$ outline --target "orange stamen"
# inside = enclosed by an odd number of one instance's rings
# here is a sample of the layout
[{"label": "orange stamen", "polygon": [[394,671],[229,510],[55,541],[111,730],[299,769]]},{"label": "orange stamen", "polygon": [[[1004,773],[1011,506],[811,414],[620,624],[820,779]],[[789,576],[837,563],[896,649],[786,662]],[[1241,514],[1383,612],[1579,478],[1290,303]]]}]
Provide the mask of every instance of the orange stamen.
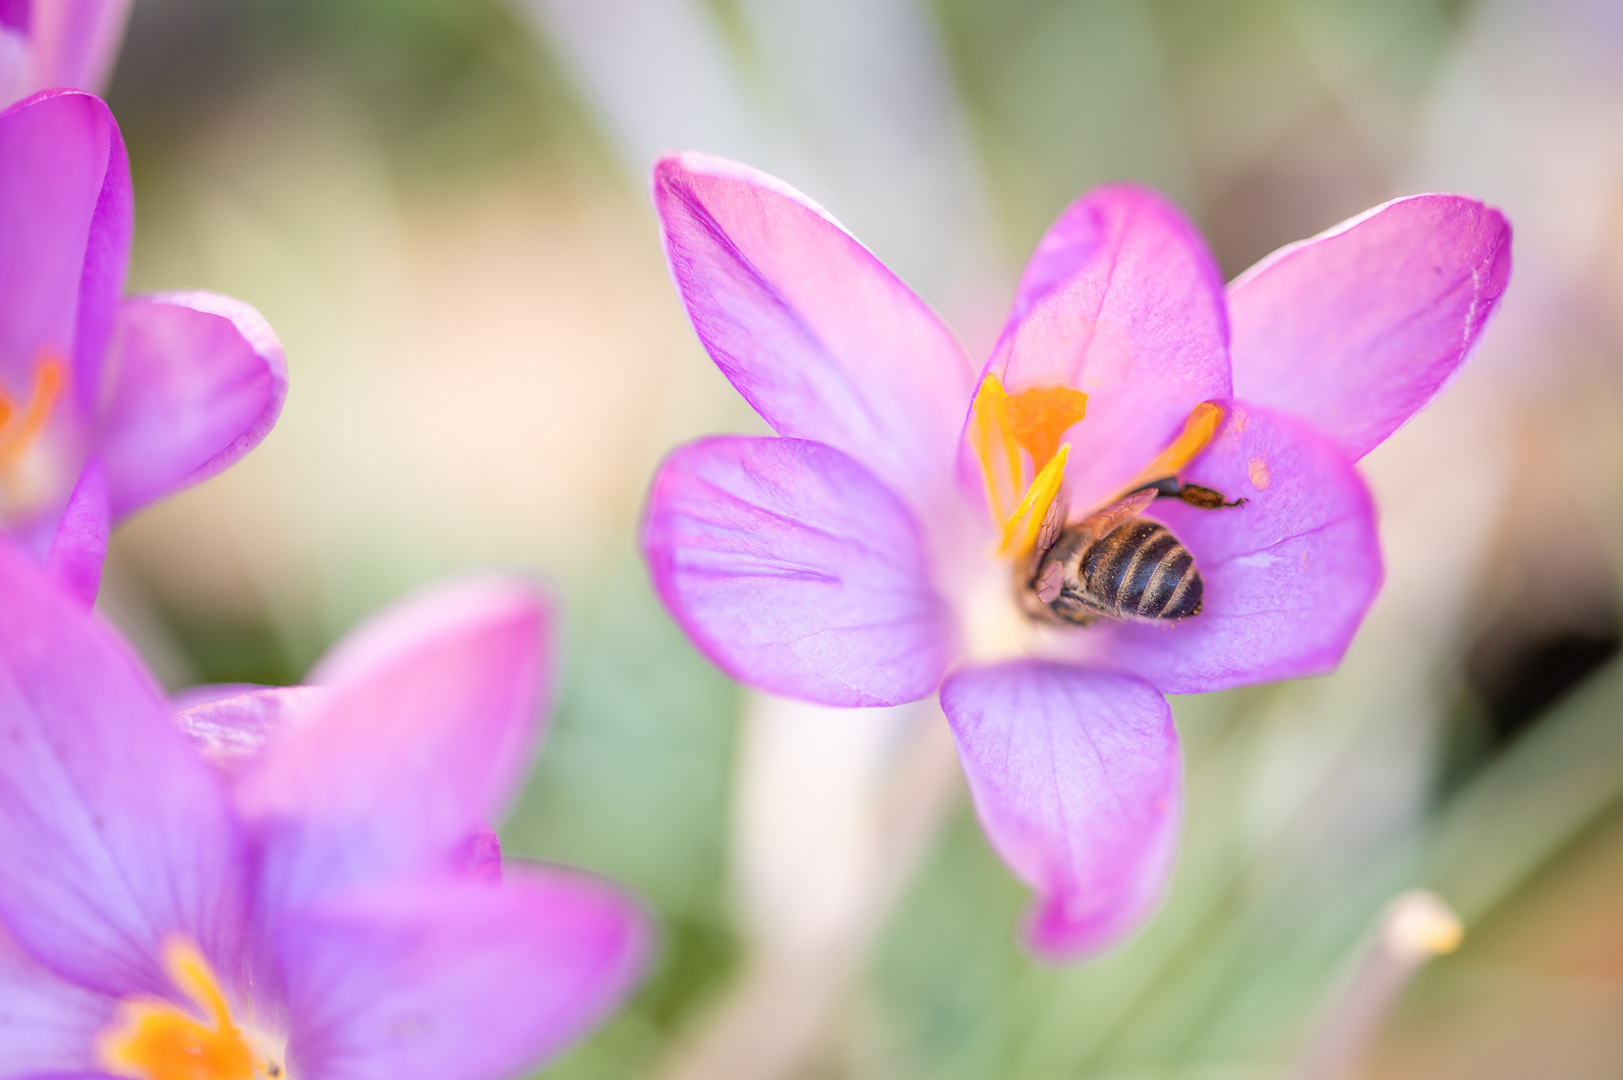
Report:
[{"label": "orange stamen", "polygon": [[[1068,448],[1060,443],[1066,431],[1085,416],[1087,394],[1067,387],[1036,388],[1008,395],[996,374],[987,374],[974,400],[971,436],[987,484],[988,498],[995,518],[1004,524],[1001,548],[1004,554],[1028,551],[1048,509],[1060,491]],[[1021,450],[1030,458],[1031,481],[1027,482],[1027,473]]]},{"label": "orange stamen", "polygon": [[14,404],[0,392],[0,467],[12,466],[21,458],[47,426],[55,403],[66,382],[65,363],[48,353],[35,369],[33,383],[28,400],[20,416],[16,416]]},{"label": "orange stamen", "polygon": [[1176,475],[1211,442],[1224,417],[1222,408],[1210,402],[1197,404],[1186,419],[1183,429],[1173,442],[1144,469],[1128,488],[1130,490],[1155,481]]},{"label": "orange stamen", "polygon": [[103,1065],[113,1073],[143,1080],[254,1080],[281,1075],[280,1066],[266,1063],[254,1050],[244,1032],[234,1023],[229,1005],[210,966],[193,945],[178,940],[165,949],[165,966],[173,981],[207,1016],[206,1022],[170,1002],[124,1002],[117,1025],[102,1035],[99,1047]]}]

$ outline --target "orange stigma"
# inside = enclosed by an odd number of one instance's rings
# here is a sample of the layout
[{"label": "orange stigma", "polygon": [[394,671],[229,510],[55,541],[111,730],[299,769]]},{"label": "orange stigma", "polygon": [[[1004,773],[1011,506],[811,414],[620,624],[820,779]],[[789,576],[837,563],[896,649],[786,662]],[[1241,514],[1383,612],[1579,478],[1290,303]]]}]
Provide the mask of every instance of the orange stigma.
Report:
[{"label": "orange stigma", "polygon": [[0,468],[15,465],[26,453],[46,427],[55,404],[67,380],[66,364],[52,352],[47,351],[35,370],[31,392],[20,412],[12,400],[0,389]]},{"label": "orange stigma", "polygon": [[111,1073],[140,1080],[283,1080],[285,1068],[258,1048],[254,1039],[234,1022],[230,1007],[210,966],[198,950],[188,942],[176,940],[165,949],[165,966],[171,978],[207,1019],[200,1019],[188,1010],[167,1001],[124,1001],[114,1027],[103,1034],[99,1046],[102,1063]]},{"label": "orange stigma", "polygon": [[1032,547],[1042,522],[1061,490],[1069,447],[1060,443],[1066,431],[1086,415],[1087,394],[1067,387],[1036,388],[1009,395],[996,374],[987,374],[974,400],[971,438],[984,472],[991,509],[1003,528],[1000,553],[1022,555]]}]

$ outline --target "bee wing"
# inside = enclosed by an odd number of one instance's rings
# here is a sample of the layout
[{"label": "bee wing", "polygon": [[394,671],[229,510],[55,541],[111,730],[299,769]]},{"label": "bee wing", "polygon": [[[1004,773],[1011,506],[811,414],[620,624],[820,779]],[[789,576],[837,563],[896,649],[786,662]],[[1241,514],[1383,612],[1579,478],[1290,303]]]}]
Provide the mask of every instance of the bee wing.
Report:
[{"label": "bee wing", "polygon": [[1118,527],[1140,514],[1159,494],[1153,487],[1133,493],[1103,508],[1086,518],[1081,524],[1081,528],[1088,530],[1095,539],[1101,539]]},{"label": "bee wing", "polygon": [[1062,533],[1069,510],[1068,498],[1062,489],[1051,502],[1039,526],[1033,550],[1040,556],[1051,548]]}]

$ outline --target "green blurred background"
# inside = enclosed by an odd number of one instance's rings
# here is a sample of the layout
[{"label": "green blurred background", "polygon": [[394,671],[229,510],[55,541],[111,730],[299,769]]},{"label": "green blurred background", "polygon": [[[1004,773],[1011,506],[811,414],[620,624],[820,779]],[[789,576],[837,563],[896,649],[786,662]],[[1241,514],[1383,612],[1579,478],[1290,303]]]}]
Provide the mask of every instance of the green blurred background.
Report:
[{"label": "green blurred background", "polygon": [[[547,1071],[558,1077],[687,1077],[702,1059],[716,1078],[1277,1077],[1324,1024],[1384,904],[1411,884],[1436,888],[1467,921],[1465,946],[1426,969],[1363,1056],[1358,1076],[1609,1077],[1623,1074],[1623,676],[1616,665],[1623,530],[1623,7],[1608,0],[522,0],[137,0],[109,96],[129,143],[138,205],[134,288],[213,287],[259,306],[286,344],[292,388],[281,425],[242,465],[134,520],[115,538],[104,601],[172,686],[208,681],[292,682],[348,625],[418,584],[480,566],[538,573],[561,600],[566,628],[560,706],[536,773],[502,833],[508,853],[576,863],[630,883],[658,911],[664,943],[655,971],[628,1011]],[[1130,176],[1166,189],[1201,224],[1230,276],[1268,252],[1400,193],[1456,189],[1503,205],[1517,228],[1515,278],[1486,344],[1447,396],[1364,463],[1382,509],[1389,584],[1341,672],[1324,679],[1176,701],[1189,775],[1187,840],[1167,907],[1135,940],[1094,964],[1054,969],[1029,960],[1015,943],[1023,893],[990,853],[956,787],[916,831],[917,872],[895,893],[859,858],[850,885],[873,927],[845,932],[858,960],[835,974],[793,968],[753,981],[776,933],[739,886],[778,873],[763,844],[817,871],[819,854],[747,816],[775,790],[747,733],[774,715],[698,658],[653,600],[633,543],[646,478],[667,448],[706,431],[762,429],[693,340],[665,275],[644,181],[653,152],[680,146],[731,154],[778,172],[825,204],[945,313],[975,352],[994,336],[1025,254],[1065,203],[1096,181]],[[838,784],[811,770],[792,792],[803,818],[888,822],[912,751],[884,745]],[[785,1024],[781,1056],[727,1047],[729,1014],[764,1038]],[[800,1017],[783,990],[822,980],[829,991]]]}]

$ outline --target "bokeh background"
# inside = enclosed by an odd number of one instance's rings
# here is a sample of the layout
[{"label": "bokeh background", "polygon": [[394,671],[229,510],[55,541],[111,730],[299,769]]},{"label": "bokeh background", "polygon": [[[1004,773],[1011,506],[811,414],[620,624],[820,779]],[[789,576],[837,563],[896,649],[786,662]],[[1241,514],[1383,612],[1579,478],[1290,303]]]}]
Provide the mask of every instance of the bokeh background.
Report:
[{"label": "bokeh background", "polygon": [[[493,564],[541,575],[567,613],[561,700],[544,755],[502,834],[508,853],[585,865],[640,889],[663,927],[658,965],[628,1011],[545,1072],[561,1077],[854,1078],[1275,1077],[1335,1025],[1383,907],[1406,886],[1434,888],[1466,921],[1464,947],[1425,968],[1366,1042],[1355,1075],[1372,1077],[1612,1077],[1623,1074],[1623,674],[1617,662],[1623,533],[1623,5],[1609,0],[249,0],[137,0],[108,97],[127,136],[138,200],[134,287],[212,287],[258,305],[285,341],[292,387],[283,420],[261,448],[230,472],[137,518],[115,538],[103,602],[173,687],[204,681],[293,682],[329,642],[369,611],[434,578]],[[1054,969],[1027,959],[1014,938],[1024,896],[980,839],[934,713],[840,716],[745,695],[692,652],[653,599],[633,543],[645,483],[663,451],[699,433],[762,428],[697,347],[666,278],[644,180],[659,149],[691,147],[736,156],[778,173],[818,199],[943,312],[974,352],[994,337],[1021,263],[1048,221],[1093,182],[1131,176],[1169,191],[1202,226],[1231,277],[1269,251],[1401,193],[1444,188],[1493,200],[1514,219],[1516,272],[1504,307],[1468,370],[1437,404],[1364,462],[1382,511],[1389,583],[1341,671],[1327,678],[1176,701],[1190,782],[1186,844],[1165,910],[1132,942],[1093,964]]]}]

